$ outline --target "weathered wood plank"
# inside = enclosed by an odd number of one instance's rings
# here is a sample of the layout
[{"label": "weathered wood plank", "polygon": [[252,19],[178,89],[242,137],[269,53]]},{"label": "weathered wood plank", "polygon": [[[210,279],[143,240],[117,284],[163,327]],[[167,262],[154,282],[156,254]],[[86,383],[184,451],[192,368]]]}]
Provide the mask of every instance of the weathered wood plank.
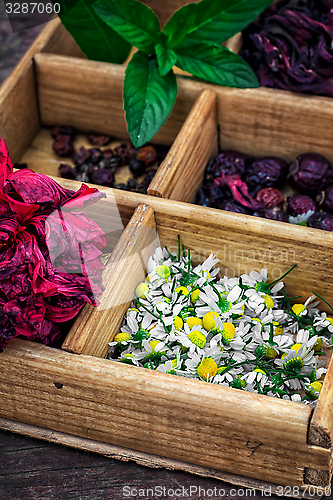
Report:
[{"label": "weathered wood plank", "polygon": [[[61,495],[67,492],[65,484],[70,484],[70,479],[75,473],[77,494],[84,493],[90,498],[94,498],[95,491],[100,487],[99,469],[111,490],[105,490],[105,494],[112,494],[112,499],[123,498],[123,487],[129,485],[139,489],[146,489],[150,486],[160,484],[168,490],[180,488],[182,493],[186,494],[192,485],[191,496],[196,500],[204,493],[199,494],[199,487],[206,490],[216,488],[217,495],[230,496],[236,491],[232,484],[239,488],[237,492],[239,496],[247,495],[256,500],[264,496],[259,490],[281,495],[281,486],[212,469],[197,466],[175,460],[83,438],[27,424],[18,423],[7,419],[0,418],[0,428],[51,442],[47,444],[40,441],[0,431],[1,439],[0,452],[5,458],[7,450],[13,457],[12,461],[2,460],[4,475],[8,479],[2,482],[2,492],[15,491],[16,496],[12,494],[8,499],[26,500],[27,494],[23,484],[35,486],[34,479],[30,470],[38,470],[39,463],[43,463],[44,474],[40,474],[38,483],[42,494],[46,477],[54,495],[50,500],[58,500],[57,491],[59,484],[57,474],[58,470],[64,479],[61,485]],[[104,455],[101,457],[56,446],[50,443],[57,443]],[[296,491],[290,491],[289,496],[303,498],[316,498],[316,495],[308,495],[305,488],[297,495]],[[11,467],[23,462],[18,457],[23,457],[28,466],[16,475]],[[86,483],[85,478],[87,471],[95,484]],[[154,469],[140,468],[141,465]],[[34,463],[29,459],[33,455]],[[81,487],[81,476],[83,481]]]},{"label": "weathered wood plank", "polygon": [[[220,138],[222,148],[238,149],[255,156],[277,155],[290,160],[304,151],[311,151],[323,154],[333,161],[333,151],[330,130],[333,113],[333,104],[330,99],[322,97],[305,96],[272,89],[242,89],[228,88],[199,82],[181,77],[177,77],[178,87],[178,96],[171,116],[153,141],[171,145],[197,98],[204,89],[208,88],[216,91],[218,104],[218,122],[220,126]],[[93,130],[125,137],[126,131],[121,92],[124,73],[124,67],[66,57],[37,54],[36,59],[41,115],[44,124],[67,123],[85,130]],[[82,81],[83,71],[86,77]]]},{"label": "weathered wood plank", "polygon": [[[5,417],[73,434],[188,462],[234,472],[280,484],[302,484],[304,466],[316,466],[320,469],[327,468],[330,455],[329,450],[308,446],[306,442],[307,426],[312,410],[307,406],[234,390],[209,384],[203,387],[204,382],[195,381],[83,355],[79,356],[25,341],[13,340],[1,356],[0,388],[1,396],[0,401],[1,415]],[[260,452],[254,452],[250,444],[257,441],[260,436]],[[63,384],[60,390],[55,386],[56,382]],[[28,380],[24,375],[28,370],[30,375]]]}]

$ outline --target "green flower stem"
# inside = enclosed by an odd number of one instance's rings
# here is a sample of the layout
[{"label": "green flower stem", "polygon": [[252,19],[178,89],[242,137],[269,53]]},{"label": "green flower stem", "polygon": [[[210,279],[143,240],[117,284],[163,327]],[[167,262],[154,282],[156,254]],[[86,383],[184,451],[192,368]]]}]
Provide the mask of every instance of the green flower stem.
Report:
[{"label": "green flower stem", "polygon": [[270,283],[268,283],[268,285],[270,288],[275,285],[275,284],[279,282],[291,272],[297,265],[298,264],[295,264],[279,278]]},{"label": "green flower stem", "polygon": [[313,294],[327,305],[331,310],[333,313],[333,309],[332,305],[323,298],[320,295],[313,291],[310,292]]},{"label": "green flower stem", "polygon": [[176,261],[177,259],[176,257],[172,255],[168,248],[165,246],[165,248],[168,253],[168,254],[171,259],[171,260]]}]

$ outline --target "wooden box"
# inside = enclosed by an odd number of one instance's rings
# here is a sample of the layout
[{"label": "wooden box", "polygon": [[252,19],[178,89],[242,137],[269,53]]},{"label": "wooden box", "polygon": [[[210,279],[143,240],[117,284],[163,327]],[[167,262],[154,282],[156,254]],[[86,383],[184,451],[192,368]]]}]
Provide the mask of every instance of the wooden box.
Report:
[{"label": "wooden box", "polygon": [[[60,351],[24,340],[14,340],[0,356],[0,404],[1,426],[28,433],[18,423],[29,424],[32,434],[88,449],[143,461],[151,465],[162,464],[229,480],[242,485],[252,484],[246,477],[272,484],[298,487],[305,497],[311,484],[313,496],[331,483],[332,421],[332,396],[333,366],[330,365],[316,411],[307,406],[265,397],[123,365],[100,358],[107,353],[107,344],[117,332],[131,295],[144,273],[144,264],[158,242],[174,248],[179,233],[184,244],[200,262],[212,251],[218,256],[223,272],[238,274],[265,266],[274,279],[296,263],[297,267],[286,280],[287,292],[307,296],[312,289],[332,302],[332,233],[200,207],[183,202],[192,202],[202,180],[205,163],[216,153],[218,141],[223,149],[234,148],[255,156],[274,154],[290,159],[305,150],[321,153],[333,161],[333,152],[329,130],[333,114],[333,104],[325,98],[311,98],[265,89],[246,90],[228,89],[178,77],[178,97],[173,113],[155,140],[172,146],[149,190],[153,197],[102,188],[109,196],[102,204],[103,210],[96,209],[96,217],[110,213],[116,205],[126,229],[113,240],[114,249],[105,274],[106,291],[99,309],[84,307]],[[51,139],[44,140],[46,126],[58,124],[73,125],[84,131],[93,131],[125,137],[126,133],[121,97],[124,67],[40,52],[25,60],[0,89],[0,134],[7,142],[14,162],[28,160],[31,168],[55,176],[57,163],[51,151]],[[63,186],[75,189],[78,185],[73,181],[59,180]],[[120,303],[114,300],[126,289],[127,295]]]},{"label": "wooden box", "polygon": [[[84,351],[94,355],[72,353],[21,340],[12,340],[0,358],[0,414],[4,418],[72,435],[184,462],[208,470],[219,470],[279,485],[298,487],[301,494],[308,492],[311,484],[313,496],[329,486],[331,475],[332,417],[332,363],[329,368],[316,410],[308,406],[276,399],[130,366],[97,357],[106,353],[108,342],[118,330],[129,297],[142,277],[144,264],[158,243],[174,250],[179,235],[184,246],[190,248],[194,260],[200,263],[211,251],[219,258],[222,272],[237,273],[241,262],[242,272],[268,264],[261,250],[269,250],[273,260],[268,266],[270,276],[277,267],[282,273],[294,262],[299,266],[285,280],[289,292],[308,294],[312,288],[330,288],[331,276],[329,265],[333,234],[320,239],[319,231],[308,231],[304,239],[306,228],[297,227],[292,234],[282,223],[278,234],[272,231],[277,224],[264,220],[255,225],[246,223],[243,216],[193,206],[189,204],[107,189],[107,204],[113,195],[121,212],[135,212],[116,246],[106,276],[103,310],[92,310],[86,307],[81,318],[84,328],[72,331],[65,343],[65,348],[82,343]],[[127,295],[115,305],[112,299],[125,291]],[[64,185],[74,187],[75,181],[66,181]],[[127,266],[129,255],[132,259],[131,266]]]}]

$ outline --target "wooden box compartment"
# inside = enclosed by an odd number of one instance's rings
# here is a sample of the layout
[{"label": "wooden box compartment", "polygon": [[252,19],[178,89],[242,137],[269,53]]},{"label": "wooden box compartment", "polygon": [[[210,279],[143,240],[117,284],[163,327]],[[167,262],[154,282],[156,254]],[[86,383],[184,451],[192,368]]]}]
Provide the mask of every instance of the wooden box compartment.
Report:
[{"label": "wooden box compartment", "polygon": [[[305,232],[307,228],[297,227],[292,234],[284,224],[277,235],[272,221],[264,220],[254,226],[238,214],[225,213],[178,202],[113,190],[117,204],[129,213],[136,209],[126,229],[115,247],[112,274],[105,282],[107,300],[102,311],[85,308],[82,333],[85,341],[80,355],[21,340],[12,340],[0,358],[0,413],[2,417],[72,435],[99,441],[188,463],[281,485],[298,486],[301,492],[310,486],[328,487],[331,478],[332,424],[332,363],[329,368],[315,412],[309,406],[236,390],[126,365],[98,357],[106,352],[108,342],[118,330],[124,312],[137,283],[142,280],[144,265],[158,243],[174,250],[179,235],[184,246],[190,248],[195,262],[202,262],[211,251],[219,258],[222,272],[237,274],[266,266],[273,278],[273,272],[283,272],[296,262],[298,266],[285,280],[289,293],[306,295],[313,288],[325,295],[331,287],[332,272],[329,264],[333,234],[321,239],[318,231]],[[72,349],[83,337],[74,330],[63,347]],[[125,291],[127,295],[116,303],[112,299]],[[127,265],[127,256],[133,257],[131,266]]]},{"label": "wooden box compartment", "polygon": [[[27,163],[29,169],[57,177],[59,164],[70,160],[58,156],[53,152],[50,127],[56,125],[73,125],[83,133],[98,133],[110,135],[121,140],[129,141],[122,101],[122,92],[124,73],[124,67],[100,63],[77,58],[71,58],[40,53],[35,55],[35,59],[26,62],[19,75],[15,74],[0,87],[0,134],[6,141],[13,163]],[[186,93],[180,93],[170,116],[166,123],[151,142],[171,146],[192,107],[198,94],[186,95]],[[197,132],[193,138],[194,141],[202,129],[212,125],[212,120],[207,125],[195,119],[192,128],[197,126]],[[81,145],[89,146],[83,135],[79,135],[74,143],[77,148]],[[192,149],[193,144],[181,144],[182,152]],[[127,167],[123,174],[126,178],[129,174]],[[216,144],[210,146],[216,150]],[[125,178],[117,181],[124,182]],[[161,185],[165,183],[160,179]],[[162,192],[157,195],[163,196]]]}]

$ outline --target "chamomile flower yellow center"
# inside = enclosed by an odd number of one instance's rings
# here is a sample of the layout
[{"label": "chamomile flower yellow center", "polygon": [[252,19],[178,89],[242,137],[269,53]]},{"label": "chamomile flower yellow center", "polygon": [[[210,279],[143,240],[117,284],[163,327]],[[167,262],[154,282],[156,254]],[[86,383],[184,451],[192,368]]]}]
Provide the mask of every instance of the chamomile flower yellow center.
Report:
[{"label": "chamomile flower yellow center", "polygon": [[[282,335],[284,331],[283,327],[281,326],[283,325],[277,324],[279,325],[275,327],[274,330],[274,335]],[[274,325],[274,322],[273,323]]]},{"label": "chamomile flower yellow center", "polygon": [[115,334],[114,341],[115,341],[119,343],[129,340],[131,338],[129,334],[125,332],[121,332],[116,335]]},{"label": "chamomile flower yellow center", "polygon": [[305,306],[302,304],[294,304],[292,307],[292,311],[293,311],[295,315],[299,316],[305,309]]},{"label": "chamomile flower yellow center", "polygon": [[149,292],[149,285],[146,283],[141,283],[136,287],[135,294],[137,298],[146,298],[146,293]]},{"label": "chamomile flower yellow center", "polygon": [[191,330],[193,327],[194,326],[202,326],[202,320],[200,318],[194,317],[189,317],[188,319],[187,317],[186,323],[189,327]]},{"label": "chamomile flower yellow center", "polygon": [[322,383],[317,381],[310,383],[305,389],[305,392],[309,397],[313,399],[317,399],[317,394],[320,393],[320,392],[322,388]]},{"label": "chamomile flower yellow center", "polygon": [[296,343],[294,344],[289,348],[291,349],[297,353],[300,349],[302,346],[302,344],[300,343]]},{"label": "chamomile flower yellow center", "polygon": [[264,297],[264,302],[267,308],[268,309],[272,309],[274,306],[274,302],[272,298],[268,295],[266,294]]},{"label": "chamomile flower yellow center", "polygon": [[200,291],[199,289],[196,289],[192,291],[190,296],[191,300],[191,301],[194,305],[197,301],[199,297]]},{"label": "chamomile flower yellow center", "polygon": [[313,349],[315,352],[319,352],[321,350],[322,346],[322,339],[319,337],[313,347]]},{"label": "chamomile flower yellow center", "polygon": [[152,349],[153,352],[155,352],[155,350],[156,346],[160,343],[159,342],[158,340],[152,340],[154,341],[150,341],[149,344]]},{"label": "chamomile flower yellow center", "polygon": [[277,358],[278,354],[276,350],[272,347],[268,347],[265,349],[266,353],[265,355],[267,359],[273,359]]},{"label": "chamomile flower yellow center", "polygon": [[310,385],[314,390],[320,392],[322,388],[322,383],[318,381],[314,381],[316,382],[312,382]]},{"label": "chamomile flower yellow center", "polygon": [[216,312],[212,311],[204,315],[203,320],[203,325],[206,330],[209,331],[214,330],[212,329],[216,328],[216,324],[215,319],[219,317],[219,316]]},{"label": "chamomile flower yellow center", "polygon": [[188,335],[189,340],[194,344],[200,348],[202,348],[205,346],[206,342],[206,338],[204,334],[200,331],[197,330],[193,331]]},{"label": "chamomile flower yellow center", "polygon": [[226,341],[230,341],[234,339],[235,335],[235,326],[230,322],[224,322],[223,324],[223,328],[221,332],[222,338]]},{"label": "chamomile flower yellow center", "polygon": [[175,327],[176,330],[181,330],[183,326],[183,319],[181,317],[177,316],[175,316],[174,319],[173,323]]},{"label": "chamomile flower yellow center", "polygon": [[331,323],[329,324],[333,325],[333,318],[332,317],[327,317],[326,319]]},{"label": "chamomile flower yellow center", "polygon": [[166,279],[170,276],[171,272],[169,267],[165,265],[160,265],[156,267],[156,272],[158,276],[164,279]]},{"label": "chamomile flower yellow center", "polygon": [[186,296],[189,296],[190,293],[188,289],[187,288],[183,286],[178,286],[180,287],[175,288],[175,292]]},{"label": "chamomile flower yellow center", "polygon": [[218,370],[217,365],[213,358],[209,357],[207,357],[202,360],[197,367],[196,372],[199,376],[205,380],[212,377],[216,375]]}]

